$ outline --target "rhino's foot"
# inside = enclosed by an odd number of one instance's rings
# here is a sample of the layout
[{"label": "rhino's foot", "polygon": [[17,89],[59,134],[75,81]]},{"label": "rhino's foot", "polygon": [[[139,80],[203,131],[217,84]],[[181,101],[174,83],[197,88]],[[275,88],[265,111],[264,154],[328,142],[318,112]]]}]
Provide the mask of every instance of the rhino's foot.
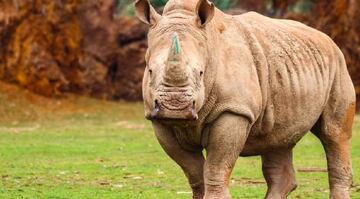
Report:
[{"label": "rhino's foot", "polygon": [[190,186],[192,187],[193,197],[191,198],[196,199],[203,199],[204,197],[204,186],[203,182],[201,184],[194,186]]},{"label": "rhino's foot", "polygon": [[231,199],[231,196],[227,187],[222,187],[208,186],[208,188],[204,197],[204,199]]},{"label": "rhino's foot", "polygon": [[281,149],[262,155],[263,173],[266,180],[268,186],[268,190],[265,199],[285,199],[292,191],[296,189],[297,183],[295,177],[295,173],[293,168],[292,159],[292,149]]},{"label": "rhino's foot", "polygon": [[331,187],[331,191],[330,198],[333,199],[350,199],[349,190],[348,188],[340,187],[333,187],[332,189]]},{"label": "rhino's foot", "polygon": [[204,194],[194,193],[193,192],[193,197],[191,198],[196,199],[203,199],[204,198]]},{"label": "rhino's foot", "polygon": [[294,181],[293,183],[289,183],[287,188],[286,186],[286,188],[282,190],[278,190],[274,189],[272,190],[268,190],[267,194],[265,198],[266,199],[284,199],[293,191],[297,188],[297,183]]}]

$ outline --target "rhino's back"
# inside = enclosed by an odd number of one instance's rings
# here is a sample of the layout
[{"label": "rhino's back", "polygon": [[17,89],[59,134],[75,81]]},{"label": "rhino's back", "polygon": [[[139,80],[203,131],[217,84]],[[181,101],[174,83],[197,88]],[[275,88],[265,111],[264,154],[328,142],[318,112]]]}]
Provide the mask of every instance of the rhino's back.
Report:
[{"label": "rhino's back", "polygon": [[249,141],[249,145],[254,145],[260,140],[267,139],[268,145],[294,144],[303,136],[305,132],[309,131],[321,114],[329,99],[332,94],[333,82],[337,79],[342,79],[339,81],[351,81],[348,75],[345,62],[343,56],[338,48],[330,38],[324,34],[296,21],[272,19],[253,12],[236,17],[237,22],[247,41],[255,63],[261,87],[263,100],[263,110],[254,126]]}]

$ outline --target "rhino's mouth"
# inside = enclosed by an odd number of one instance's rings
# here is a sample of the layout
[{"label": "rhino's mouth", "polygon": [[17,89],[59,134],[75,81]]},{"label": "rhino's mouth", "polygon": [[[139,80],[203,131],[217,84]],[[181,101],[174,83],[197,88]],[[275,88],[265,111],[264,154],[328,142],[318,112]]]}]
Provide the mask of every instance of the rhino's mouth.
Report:
[{"label": "rhino's mouth", "polygon": [[165,92],[160,94],[158,99],[158,103],[160,103],[160,106],[166,109],[174,111],[179,111],[184,110],[193,105],[193,98],[191,93],[187,92]]},{"label": "rhino's mouth", "polygon": [[195,101],[191,92],[187,91],[181,91],[175,90],[177,91],[172,91],[162,92],[158,93],[157,97],[154,103],[154,108],[151,114],[151,119],[169,119],[190,120],[195,120],[198,118],[197,113],[195,109]]}]

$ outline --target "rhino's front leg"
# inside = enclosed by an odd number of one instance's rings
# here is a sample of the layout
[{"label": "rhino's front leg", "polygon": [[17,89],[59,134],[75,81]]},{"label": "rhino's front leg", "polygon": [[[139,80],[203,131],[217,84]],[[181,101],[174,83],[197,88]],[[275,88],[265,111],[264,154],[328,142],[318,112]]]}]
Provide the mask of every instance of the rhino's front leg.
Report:
[{"label": "rhino's front leg", "polygon": [[229,113],[223,113],[211,128],[209,136],[208,143],[206,148],[207,152],[207,156],[204,168],[205,194],[205,199],[230,199],[231,197],[228,187],[230,175],[237,159],[243,147],[249,131],[249,123],[247,119],[243,117]]},{"label": "rhino's front leg", "polygon": [[203,199],[204,193],[204,188],[203,171],[204,161],[205,161],[203,156],[202,151],[189,151],[180,146],[179,142],[176,140],[175,136],[171,130],[171,129],[159,123],[155,122],[153,124],[156,136],[160,144],[165,151],[183,170],[188,179],[190,185],[192,189],[193,195],[193,199]]}]

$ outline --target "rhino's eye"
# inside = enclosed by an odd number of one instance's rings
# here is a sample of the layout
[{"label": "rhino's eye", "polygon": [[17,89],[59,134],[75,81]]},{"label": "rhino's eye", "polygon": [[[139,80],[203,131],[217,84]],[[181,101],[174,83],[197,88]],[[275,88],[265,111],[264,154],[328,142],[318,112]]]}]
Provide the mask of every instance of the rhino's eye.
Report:
[{"label": "rhino's eye", "polygon": [[200,77],[202,77],[204,72],[202,71],[200,71]]},{"label": "rhino's eye", "polygon": [[153,71],[151,69],[150,68],[148,71],[151,76]]}]

